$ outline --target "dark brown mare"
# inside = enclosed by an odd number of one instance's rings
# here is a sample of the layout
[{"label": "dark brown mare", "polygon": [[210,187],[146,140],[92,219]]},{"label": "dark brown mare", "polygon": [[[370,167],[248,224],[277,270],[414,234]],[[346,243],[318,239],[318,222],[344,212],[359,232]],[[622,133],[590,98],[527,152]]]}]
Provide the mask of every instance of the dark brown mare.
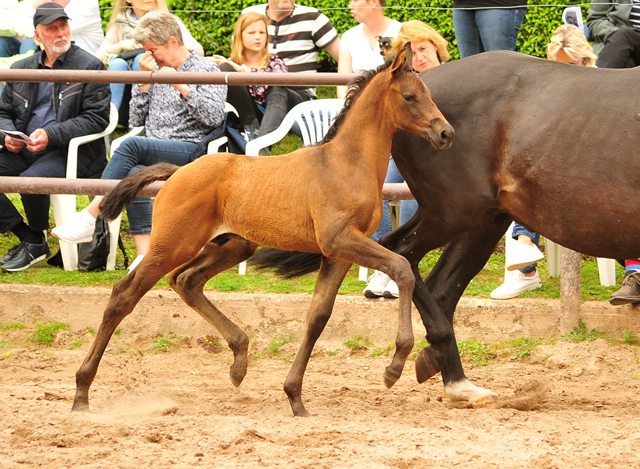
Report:
[{"label": "dark brown mare", "polygon": [[203,293],[203,286],[210,278],[250,257],[260,245],[322,254],[322,262],[307,321],[307,329],[284,386],[295,415],[306,415],[301,396],[303,375],[314,344],[330,316],[339,286],[352,263],[383,271],[397,282],[400,290],[399,321],[395,354],[383,377],[389,387],[399,378],[414,341],[410,315],[414,277],[405,258],[389,251],[369,239],[381,220],[381,192],[391,149],[391,138],[397,129],[404,129],[429,140],[436,149],[448,149],[455,133],[430,98],[429,91],[411,68],[411,53],[408,47],[388,66],[359,80],[347,98],[345,106],[321,145],[302,149],[288,155],[258,158],[226,154],[207,155],[182,168],[169,165],[156,165],[122,181],[103,201],[102,212],[107,219],[117,216],[143,186],[156,180],[168,180],[156,198],[150,250],[138,267],[115,285],[92,347],[76,375],[77,387],[73,410],[87,410],[89,389],[108,341],[118,324],[131,312],[142,296],[166,274],[169,283],[184,301],[221,332],[235,355],[230,374],[231,382],[238,387],[247,372],[248,335],[216,308]]},{"label": "dark brown mare", "polygon": [[[475,386],[465,376],[451,326],[456,305],[468,284],[484,265],[513,219],[553,241],[577,251],[599,257],[622,259],[640,257],[640,158],[637,154],[640,143],[640,69],[618,70],[577,67],[509,52],[489,52],[437,67],[421,75],[436,104],[456,130],[456,138],[451,148],[444,154],[433,151],[425,141],[401,130],[393,137],[392,155],[420,206],[416,215],[404,225],[380,241],[384,246],[406,257],[411,263],[416,279],[414,300],[426,327],[430,347],[422,350],[416,361],[417,378],[421,383],[440,369],[448,398],[453,401],[467,401],[479,406],[492,404],[497,396],[489,390]],[[436,266],[423,282],[418,271],[418,263],[426,253],[447,244]]]}]

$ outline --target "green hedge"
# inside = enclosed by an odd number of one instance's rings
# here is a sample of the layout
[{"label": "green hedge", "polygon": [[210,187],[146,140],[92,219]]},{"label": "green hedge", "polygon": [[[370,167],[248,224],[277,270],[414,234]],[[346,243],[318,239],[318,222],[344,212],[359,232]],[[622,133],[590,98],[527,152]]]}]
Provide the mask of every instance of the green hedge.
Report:
[{"label": "green hedge", "polygon": [[[240,10],[248,6],[266,3],[266,0],[169,0],[169,6],[185,23],[194,36],[203,46],[207,55],[216,54],[229,55],[231,34]],[[387,0],[387,16],[402,21],[417,19],[427,22],[440,32],[449,42],[449,47],[452,59],[459,58],[454,31],[451,10],[445,10],[452,6],[452,0]],[[526,54],[542,57],[546,56],[546,45],[553,32],[561,23],[563,7],[551,6],[529,8],[519,36],[517,50]],[[324,12],[331,20],[340,34],[357,24],[352,18],[348,9],[335,9],[348,7],[349,0],[298,0],[298,4],[314,6]],[[336,63],[324,52],[320,59],[320,69],[324,71],[336,71]],[[107,22],[113,2],[108,0],[100,0],[104,26]],[[553,0],[537,0],[535,5],[556,5],[561,2]],[[581,0],[563,0],[568,5],[578,5],[585,2]],[[588,7],[582,5],[583,17],[586,21]],[[215,10],[215,12],[198,12],[193,10]],[[430,7],[427,9],[413,9],[413,8]]]}]

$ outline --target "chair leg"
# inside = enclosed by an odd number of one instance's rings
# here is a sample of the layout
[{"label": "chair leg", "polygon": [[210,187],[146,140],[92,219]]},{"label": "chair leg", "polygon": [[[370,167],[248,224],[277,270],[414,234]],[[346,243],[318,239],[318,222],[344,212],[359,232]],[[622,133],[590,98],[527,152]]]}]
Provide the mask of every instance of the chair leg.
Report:
[{"label": "chair leg", "polygon": [[238,265],[239,271],[239,275],[246,275],[246,272],[247,264],[245,260]]},{"label": "chair leg", "polygon": [[[74,215],[76,211],[76,196],[67,194],[52,194],[50,198],[54,213],[54,219],[57,226],[59,226]],[[70,271],[77,270],[78,258],[78,254],[77,245],[60,241],[59,244],[65,270]]]},{"label": "chair leg", "polygon": [[597,262],[599,270],[599,276],[601,285],[606,286],[616,286],[616,261],[613,259],[601,258],[597,258]]},{"label": "chair leg", "polygon": [[549,277],[556,277],[560,276],[561,268],[561,246],[553,242],[548,239],[545,239],[545,248],[547,259]]},{"label": "chair leg", "polygon": [[112,220],[109,224],[109,228],[111,236],[110,239],[110,246],[109,257],[108,255],[106,270],[115,270],[117,249],[118,249],[118,236],[120,231],[121,217],[121,213],[116,219]]}]

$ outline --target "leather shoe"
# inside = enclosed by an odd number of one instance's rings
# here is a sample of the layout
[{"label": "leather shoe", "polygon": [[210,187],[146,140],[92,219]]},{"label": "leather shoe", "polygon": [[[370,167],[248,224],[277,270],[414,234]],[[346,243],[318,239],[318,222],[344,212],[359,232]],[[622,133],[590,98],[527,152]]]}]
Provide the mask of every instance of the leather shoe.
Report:
[{"label": "leather shoe", "polygon": [[0,261],[0,266],[2,266],[14,258],[14,257],[19,251],[21,246],[22,245],[18,244],[9,249],[9,250],[6,255],[1,258]]},{"label": "leather shoe", "polygon": [[46,240],[39,244],[22,241],[17,247],[17,251],[11,260],[4,264],[2,267],[2,272],[16,272],[25,270],[34,264],[49,257],[51,253]]},{"label": "leather shoe", "polygon": [[610,302],[613,305],[623,305],[627,304],[640,303],[640,271],[635,271],[625,276],[622,286],[619,290],[611,295]]}]

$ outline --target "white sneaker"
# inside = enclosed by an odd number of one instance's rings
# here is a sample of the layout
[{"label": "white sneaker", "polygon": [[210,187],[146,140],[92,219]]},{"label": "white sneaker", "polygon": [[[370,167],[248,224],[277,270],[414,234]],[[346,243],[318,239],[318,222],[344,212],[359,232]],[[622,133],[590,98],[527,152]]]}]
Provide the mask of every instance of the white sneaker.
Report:
[{"label": "white sneaker", "polygon": [[368,298],[377,298],[382,296],[385,288],[391,280],[384,272],[376,271],[369,277],[367,286],[363,292],[364,296]]},{"label": "white sneaker", "polygon": [[55,237],[66,242],[75,244],[89,242],[92,240],[95,229],[95,225],[91,225],[86,219],[84,215],[80,213],[76,213],[75,215],[59,226],[52,229],[51,234]]},{"label": "white sneaker", "polygon": [[391,280],[389,280],[383,291],[383,297],[388,298],[398,298],[399,296],[399,292],[398,287],[395,281]]},{"label": "white sneaker", "polygon": [[128,269],[131,273],[140,263],[145,256],[146,255],[138,255],[134,260]]},{"label": "white sneaker", "polygon": [[531,245],[518,242],[514,253],[506,261],[506,269],[509,271],[514,271],[533,264],[543,259],[544,255],[535,245]]},{"label": "white sneaker", "polygon": [[538,288],[542,285],[540,279],[538,272],[536,271],[534,276],[528,277],[523,273],[517,270],[507,275],[503,284],[490,293],[491,298],[496,299],[509,299],[514,298],[525,292]]}]

